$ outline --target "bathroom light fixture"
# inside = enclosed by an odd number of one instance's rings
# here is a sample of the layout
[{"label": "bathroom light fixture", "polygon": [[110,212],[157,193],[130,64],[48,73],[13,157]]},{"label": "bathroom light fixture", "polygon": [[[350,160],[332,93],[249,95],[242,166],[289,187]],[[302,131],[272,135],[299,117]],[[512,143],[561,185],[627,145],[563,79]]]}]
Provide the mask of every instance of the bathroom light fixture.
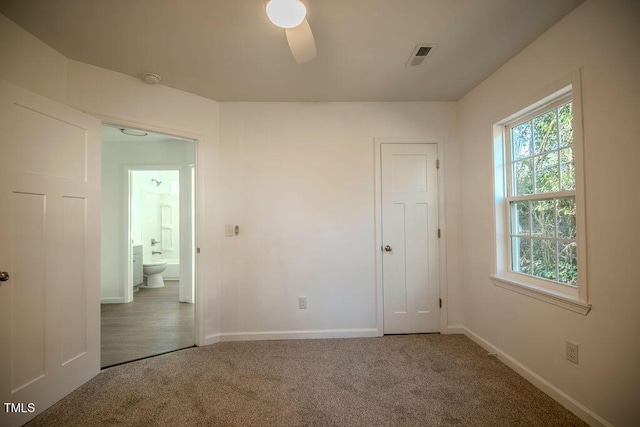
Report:
[{"label": "bathroom light fixture", "polygon": [[301,24],[305,18],[306,14],[306,6],[299,0],[270,0],[266,7],[266,13],[271,22],[277,26],[283,28],[294,28]]},{"label": "bathroom light fixture", "polygon": [[123,128],[124,129],[120,129],[120,130],[122,133],[130,136],[143,137],[148,135],[148,133],[143,131],[133,129]]}]

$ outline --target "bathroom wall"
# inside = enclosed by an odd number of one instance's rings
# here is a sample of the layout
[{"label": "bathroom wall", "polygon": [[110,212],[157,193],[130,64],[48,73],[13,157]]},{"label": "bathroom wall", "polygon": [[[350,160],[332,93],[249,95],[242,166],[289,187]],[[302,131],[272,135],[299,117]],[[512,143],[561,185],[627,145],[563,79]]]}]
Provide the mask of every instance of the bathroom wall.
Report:
[{"label": "bathroom wall", "polygon": [[[145,166],[152,167],[156,165],[170,166],[175,168],[186,167],[195,162],[195,143],[186,141],[169,140],[157,142],[138,142],[134,143],[118,142],[103,142],[102,170],[103,188],[101,274],[101,299],[103,303],[115,303],[124,301],[124,289],[123,285],[126,256],[124,252],[126,221],[126,205],[127,199],[125,179],[125,166]],[[143,244],[143,250],[150,253],[150,242],[143,242],[141,232],[136,237],[132,236],[135,244]],[[171,178],[162,176],[163,188],[171,192]],[[167,277],[180,275],[170,270]],[[141,217],[136,217],[135,221],[143,222]],[[161,174],[153,172],[154,177]]]}]

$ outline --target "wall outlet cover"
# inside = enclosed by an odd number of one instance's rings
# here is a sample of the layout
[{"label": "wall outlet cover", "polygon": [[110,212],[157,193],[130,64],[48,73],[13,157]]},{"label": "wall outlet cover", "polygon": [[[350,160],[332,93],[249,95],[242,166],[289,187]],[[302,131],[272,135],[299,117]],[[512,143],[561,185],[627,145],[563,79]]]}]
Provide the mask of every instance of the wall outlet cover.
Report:
[{"label": "wall outlet cover", "polygon": [[566,341],[566,359],[573,363],[578,364],[579,360],[578,356],[579,354],[579,348],[578,344],[570,341]]}]

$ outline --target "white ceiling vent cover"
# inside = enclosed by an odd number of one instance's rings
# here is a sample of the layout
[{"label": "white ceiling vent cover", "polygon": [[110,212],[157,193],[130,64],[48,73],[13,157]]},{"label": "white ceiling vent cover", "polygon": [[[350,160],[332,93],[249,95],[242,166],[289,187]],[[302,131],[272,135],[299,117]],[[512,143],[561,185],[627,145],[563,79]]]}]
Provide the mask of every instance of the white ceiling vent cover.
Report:
[{"label": "white ceiling vent cover", "polygon": [[413,51],[407,62],[406,61],[405,67],[414,67],[422,65],[425,60],[429,54],[433,54],[433,50],[434,50],[436,46],[431,44],[418,44]]}]

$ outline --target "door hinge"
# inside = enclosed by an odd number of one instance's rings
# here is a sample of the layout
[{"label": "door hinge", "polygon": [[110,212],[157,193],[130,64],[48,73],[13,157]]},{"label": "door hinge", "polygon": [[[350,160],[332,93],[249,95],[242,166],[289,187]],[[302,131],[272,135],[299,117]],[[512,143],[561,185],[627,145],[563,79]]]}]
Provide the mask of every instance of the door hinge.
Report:
[{"label": "door hinge", "polygon": [[439,307],[442,308],[442,300],[440,297],[439,302]]},{"label": "door hinge", "polygon": [[440,167],[440,162],[438,158],[436,161],[436,168],[439,169]]},{"label": "door hinge", "polygon": [[438,229],[438,238],[441,238],[441,229]]}]

